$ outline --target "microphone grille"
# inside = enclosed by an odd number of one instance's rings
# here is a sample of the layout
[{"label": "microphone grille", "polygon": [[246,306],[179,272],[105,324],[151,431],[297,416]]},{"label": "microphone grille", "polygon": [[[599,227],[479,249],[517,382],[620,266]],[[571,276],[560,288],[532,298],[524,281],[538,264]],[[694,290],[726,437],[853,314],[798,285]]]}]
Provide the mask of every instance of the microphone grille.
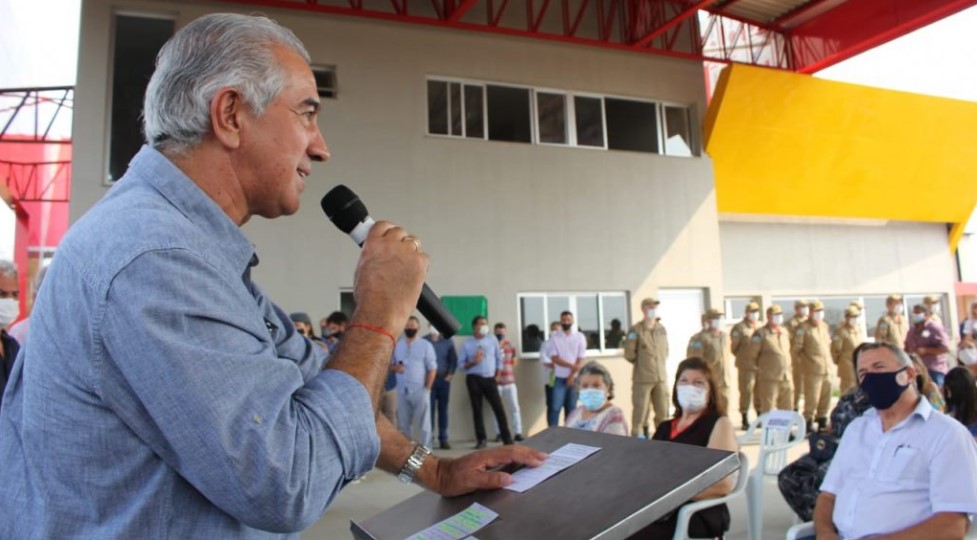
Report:
[{"label": "microphone grille", "polygon": [[363,203],[354,192],[344,185],[340,184],[329,191],[321,200],[321,206],[325,214],[339,229],[348,234],[361,222],[368,216],[368,211]]}]

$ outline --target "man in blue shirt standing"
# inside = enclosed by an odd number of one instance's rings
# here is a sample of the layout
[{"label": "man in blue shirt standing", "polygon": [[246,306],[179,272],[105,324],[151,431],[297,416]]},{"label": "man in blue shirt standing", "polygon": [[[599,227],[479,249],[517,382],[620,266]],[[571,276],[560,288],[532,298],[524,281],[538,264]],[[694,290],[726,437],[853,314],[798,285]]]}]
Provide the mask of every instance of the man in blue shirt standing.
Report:
[{"label": "man in blue shirt standing", "polygon": [[418,337],[419,323],[417,317],[411,316],[406,323],[403,335],[398,341],[395,347],[392,360],[393,371],[397,373],[398,403],[398,428],[405,437],[413,439],[412,432],[415,427],[420,433],[419,441],[426,447],[430,447],[431,432],[430,413],[430,394],[437,368],[434,347],[427,341]]},{"label": "man in blue shirt standing", "polygon": [[213,13],[184,25],[160,51],[146,94],[143,116],[147,142],[105,197],[76,222],[60,244],[34,308],[27,342],[14,364],[0,411],[0,538],[291,538],[320,518],[342,487],[376,466],[447,496],[506,485],[512,478],[487,468],[516,461],[538,466],[543,455],[524,447],[481,451],[453,460],[430,455],[429,449],[408,440],[376,412],[395,339],[416,304],[429,262],[415,237],[389,222],[377,222],[368,233],[354,275],[357,309],[334,357],[298,334],[287,314],[271,301],[251,278],[259,257],[240,227],[254,216],[273,218],[296,213],[313,162],[324,162],[330,155],[318,125],[319,98],[307,51],[294,34],[266,17]]},{"label": "man in blue shirt standing", "polygon": [[476,316],[472,323],[474,335],[463,343],[459,357],[459,361],[464,367],[466,374],[466,381],[472,408],[477,441],[475,449],[486,448],[487,442],[482,411],[482,399],[487,399],[499,426],[500,434],[505,445],[513,444],[497,383],[502,361],[501,352],[498,341],[491,333],[485,317]]},{"label": "man in blue shirt standing", "polygon": [[437,416],[438,437],[441,449],[450,449],[448,430],[448,407],[450,392],[450,382],[457,368],[457,354],[452,340],[443,338],[437,328],[431,325],[429,335],[425,338],[434,346],[437,362],[437,372],[431,394],[431,403],[430,407],[432,430],[434,429],[435,416]]}]

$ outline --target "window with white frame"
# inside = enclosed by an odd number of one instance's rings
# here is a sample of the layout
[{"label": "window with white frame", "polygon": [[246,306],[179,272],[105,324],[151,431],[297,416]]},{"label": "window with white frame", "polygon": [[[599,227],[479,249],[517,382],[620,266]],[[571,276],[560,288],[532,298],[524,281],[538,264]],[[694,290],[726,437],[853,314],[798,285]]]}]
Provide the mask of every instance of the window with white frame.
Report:
[{"label": "window with white frame", "polygon": [[579,94],[557,89],[548,89],[434,78],[427,79],[428,100],[428,133],[434,135],[500,141],[634,151],[684,157],[697,155],[693,134],[692,109],[688,106],[632,98]]},{"label": "window with white frame", "polygon": [[525,357],[538,358],[541,344],[549,337],[549,327],[552,322],[558,322],[563,311],[573,312],[577,328],[586,337],[588,353],[598,355],[618,352],[622,346],[623,338],[629,326],[629,315],[626,292],[577,292],[575,293],[522,293],[518,294],[521,356]]}]

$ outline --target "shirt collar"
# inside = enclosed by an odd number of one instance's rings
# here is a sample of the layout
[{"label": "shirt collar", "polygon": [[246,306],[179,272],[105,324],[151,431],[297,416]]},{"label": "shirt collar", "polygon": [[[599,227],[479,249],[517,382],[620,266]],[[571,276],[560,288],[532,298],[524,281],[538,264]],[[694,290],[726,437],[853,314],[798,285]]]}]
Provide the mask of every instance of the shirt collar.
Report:
[{"label": "shirt collar", "polygon": [[163,154],[153,148],[144,145],[130,163],[126,176],[135,175],[155,189],[189,220],[204,229],[208,229],[213,236],[224,249],[224,254],[229,257],[231,265],[237,270],[249,268],[258,264],[258,260],[254,246],[226,213],[181,170]]},{"label": "shirt collar", "polygon": [[[897,429],[906,424],[911,419],[916,416],[918,416],[925,422],[929,420],[933,412],[933,408],[925,396],[919,395],[919,399],[914,409],[907,418],[892,428],[893,429]],[[866,416],[870,416],[879,417],[879,412],[876,408],[871,407],[863,414]]]}]

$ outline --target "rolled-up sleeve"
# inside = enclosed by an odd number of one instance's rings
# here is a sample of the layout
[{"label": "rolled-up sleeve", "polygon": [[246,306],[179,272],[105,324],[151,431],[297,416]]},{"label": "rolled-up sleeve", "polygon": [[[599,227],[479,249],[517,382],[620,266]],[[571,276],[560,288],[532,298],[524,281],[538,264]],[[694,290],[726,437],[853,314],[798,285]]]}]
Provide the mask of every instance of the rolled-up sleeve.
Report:
[{"label": "rolled-up sleeve", "polygon": [[92,364],[94,386],[108,405],[165,462],[219,508],[252,527],[279,532],[299,531],[318,519],[344,484],[372,469],[380,450],[371,400],[363,384],[345,373],[328,369],[311,376],[304,372],[315,349],[304,345],[279,318],[280,309],[258,304],[246,276],[231,276],[186,249],[168,249],[144,253],[125,267],[112,282],[94,326],[98,348]]}]

